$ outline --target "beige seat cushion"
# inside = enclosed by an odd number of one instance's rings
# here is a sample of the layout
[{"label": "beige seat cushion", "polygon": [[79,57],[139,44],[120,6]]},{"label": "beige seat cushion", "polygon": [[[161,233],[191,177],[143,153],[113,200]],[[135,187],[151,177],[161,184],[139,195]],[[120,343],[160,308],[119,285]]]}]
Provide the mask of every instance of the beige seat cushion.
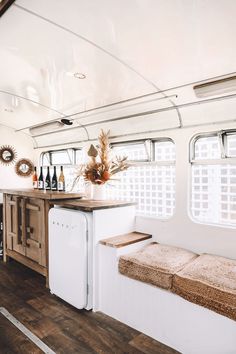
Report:
[{"label": "beige seat cushion", "polygon": [[129,277],[135,279],[152,284],[165,289],[171,289],[172,283],[173,275],[184,267],[184,266],[197,257],[195,253],[179,248],[171,246],[158,244],[159,243],[151,243],[139,251],[126,255],[121,256],[119,260],[119,271],[120,273]]},{"label": "beige seat cushion", "polygon": [[196,259],[182,270],[177,273],[174,277],[173,284],[173,291],[184,298],[190,301],[215,311],[232,319],[236,320],[236,260],[233,260],[215,255],[203,254]]}]

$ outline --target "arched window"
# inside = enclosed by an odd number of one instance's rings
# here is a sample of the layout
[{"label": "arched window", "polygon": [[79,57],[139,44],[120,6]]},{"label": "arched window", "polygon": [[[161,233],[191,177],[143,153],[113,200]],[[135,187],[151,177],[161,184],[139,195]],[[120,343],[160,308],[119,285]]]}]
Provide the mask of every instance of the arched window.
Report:
[{"label": "arched window", "polygon": [[191,214],[193,219],[202,223],[233,226],[236,227],[236,131],[221,131],[212,134],[200,135],[194,138],[192,142],[191,171]]}]

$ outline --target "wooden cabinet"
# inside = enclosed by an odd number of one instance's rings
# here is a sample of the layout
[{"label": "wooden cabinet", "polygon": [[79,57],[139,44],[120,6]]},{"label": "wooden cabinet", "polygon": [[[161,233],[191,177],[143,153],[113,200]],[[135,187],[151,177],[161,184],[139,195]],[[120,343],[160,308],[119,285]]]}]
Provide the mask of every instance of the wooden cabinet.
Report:
[{"label": "wooden cabinet", "polygon": [[29,189],[18,189],[14,190],[5,189],[0,190],[3,194],[4,202],[3,210],[4,216],[4,238],[3,242],[4,252],[4,261],[6,262],[9,257],[18,261],[47,277],[48,275],[48,211],[54,205],[54,201],[59,200],[74,199],[81,198],[82,194],[63,192],[41,191]]},{"label": "wooden cabinet", "polygon": [[6,220],[5,224],[6,230],[6,246],[7,252],[11,257],[15,251],[17,254],[25,257],[25,264],[28,260],[33,262],[42,267],[35,267],[40,273],[45,274],[45,269],[47,265],[46,252],[46,235],[45,210],[45,200],[6,194]]},{"label": "wooden cabinet", "polygon": [[3,254],[3,206],[0,202],[0,259],[2,258]]},{"label": "wooden cabinet", "polygon": [[[9,258],[12,258],[47,277],[48,277],[48,213],[51,207],[55,205],[89,212],[97,212],[100,210],[134,205],[133,203],[118,201],[94,201],[86,199],[80,199],[84,195],[77,193],[43,191],[28,189],[0,189],[3,194],[3,225],[4,230],[3,235],[4,261],[7,262]],[[106,216],[105,219],[101,219],[106,224]]]}]

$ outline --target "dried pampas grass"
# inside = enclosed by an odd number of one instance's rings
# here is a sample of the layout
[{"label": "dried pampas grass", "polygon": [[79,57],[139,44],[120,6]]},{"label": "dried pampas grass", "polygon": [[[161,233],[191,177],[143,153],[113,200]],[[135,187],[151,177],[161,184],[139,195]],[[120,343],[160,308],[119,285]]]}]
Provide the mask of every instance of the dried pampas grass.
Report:
[{"label": "dried pampas grass", "polygon": [[114,159],[110,159],[111,152],[109,140],[109,133],[102,130],[98,138],[99,143],[97,148],[93,145],[91,145],[88,151],[88,154],[90,161],[79,169],[77,176],[73,184],[73,188],[81,176],[83,176],[86,182],[91,182],[92,184],[96,184],[100,185],[105,183],[111,179],[113,175],[114,175],[129,168],[129,164],[126,157],[115,157]]}]

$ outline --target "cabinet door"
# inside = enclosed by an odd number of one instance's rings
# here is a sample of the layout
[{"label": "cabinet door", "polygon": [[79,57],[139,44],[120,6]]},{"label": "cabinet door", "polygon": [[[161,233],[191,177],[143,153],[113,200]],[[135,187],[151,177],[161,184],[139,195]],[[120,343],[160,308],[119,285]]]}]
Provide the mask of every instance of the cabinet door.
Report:
[{"label": "cabinet door", "polygon": [[21,221],[21,217],[20,202],[21,198],[18,196],[7,195],[6,198],[6,223],[7,249],[16,251],[17,252],[23,255],[25,255],[25,249],[22,238],[22,234],[20,228]]},{"label": "cabinet door", "polygon": [[25,253],[26,257],[27,257],[41,265],[46,266],[45,238],[45,221],[44,206],[45,208],[44,200],[32,198],[22,198],[21,204],[22,222],[22,232],[23,244],[26,248]]}]

